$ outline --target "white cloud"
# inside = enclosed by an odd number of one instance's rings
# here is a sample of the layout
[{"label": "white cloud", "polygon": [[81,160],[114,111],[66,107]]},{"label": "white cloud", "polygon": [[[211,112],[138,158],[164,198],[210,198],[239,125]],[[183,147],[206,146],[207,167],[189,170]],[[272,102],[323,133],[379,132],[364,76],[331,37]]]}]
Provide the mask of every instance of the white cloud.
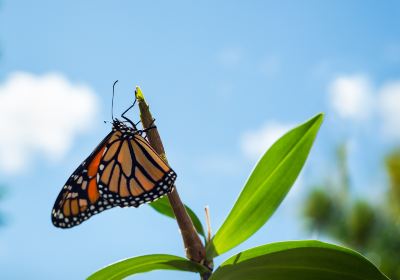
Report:
[{"label": "white cloud", "polygon": [[330,99],[331,104],[336,113],[341,117],[345,119],[356,120],[364,120],[371,116],[372,110],[372,92],[373,90],[371,84],[367,78],[361,75],[356,75],[352,76],[340,76],[333,81],[329,87]]},{"label": "white cloud", "polygon": [[27,165],[36,153],[40,153],[51,159],[56,159],[65,155],[77,134],[87,129],[94,119],[97,107],[97,99],[94,93],[89,87],[70,83],[66,78],[59,74],[49,74],[41,76],[36,76],[29,73],[17,72],[10,75],[4,83],[0,85],[0,129],[2,133],[0,139],[0,169],[5,172],[17,172]]},{"label": "white cloud", "polygon": [[269,122],[264,124],[260,129],[246,132],[242,135],[241,143],[241,147],[243,152],[248,158],[253,159],[257,159],[265,153],[270,146],[284,134],[294,126],[287,124],[283,124],[275,122]]},{"label": "white cloud", "polygon": [[378,93],[378,103],[379,108],[378,110],[383,122],[382,126],[383,132],[386,137],[393,138],[399,141],[400,137],[400,81],[395,81],[384,84]]},{"label": "white cloud", "polygon": [[362,75],[352,75],[348,76],[341,76],[333,80],[329,87],[330,95],[330,102],[337,115],[346,120],[361,121],[366,121],[377,120],[379,132],[388,140],[400,140],[400,80],[387,82],[378,87],[374,87],[369,79]]}]

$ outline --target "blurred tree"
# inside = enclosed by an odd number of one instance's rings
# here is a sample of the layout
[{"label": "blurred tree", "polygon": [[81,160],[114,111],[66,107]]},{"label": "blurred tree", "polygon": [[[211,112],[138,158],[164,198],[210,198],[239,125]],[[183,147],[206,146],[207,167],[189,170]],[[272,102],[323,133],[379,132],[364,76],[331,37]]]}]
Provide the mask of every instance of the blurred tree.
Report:
[{"label": "blurred tree", "polygon": [[400,173],[400,151],[394,151],[386,157],[386,168],[389,180],[389,185],[387,194],[379,205],[367,201],[361,198],[352,198],[349,194],[351,183],[348,171],[346,145],[341,145],[337,151],[337,175],[326,178],[326,183],[314,187],[306,199],[303,212],[308,230],[323,234],[336,240],[365,254],[388,276],[394,280],[400,280]]},{"label": "blurred tree", "polygon": [[386,160],[386,165],[389,175],[390,182],[389,197],[389,201],[390,205],[389,209],[392,211],[392,215],[395,219],[398,225],[400,222],[400,189],[400,150],[397,150],[388,156]]}]

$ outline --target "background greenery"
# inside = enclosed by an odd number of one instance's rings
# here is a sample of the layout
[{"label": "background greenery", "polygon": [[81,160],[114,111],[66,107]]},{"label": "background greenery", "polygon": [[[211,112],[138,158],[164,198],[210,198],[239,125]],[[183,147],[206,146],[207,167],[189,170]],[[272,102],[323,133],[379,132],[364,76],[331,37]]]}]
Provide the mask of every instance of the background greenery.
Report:
[{"label": "background greenery", "polygon": [[387,173],[388,180],[376,186],[382,195],[370,200],[365,196],[355,196],[352,192],[352,181],[348,166],[348,154],[345,145],[341,145],[337,150],[337,161],[335,170],[321,178],[321,182],[315,186],[306,199],[304,207],[307,229],[323,237],[329,237],[343,244],[355,249],[369,257],[384,273],[394,280],[400,279],[400,160],[400,150],[394,150],[387,155],[383,163]]}]

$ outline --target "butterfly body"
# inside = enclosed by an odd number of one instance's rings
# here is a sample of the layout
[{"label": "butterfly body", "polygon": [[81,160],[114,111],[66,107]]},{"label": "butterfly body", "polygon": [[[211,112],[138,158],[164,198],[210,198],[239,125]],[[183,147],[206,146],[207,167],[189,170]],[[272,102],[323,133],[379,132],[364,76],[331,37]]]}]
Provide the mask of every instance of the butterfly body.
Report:
[{"label": "butterfly body", "polygon": [[149,144],[142,135],[143,131],[137,129],[135,125],[129,126],[114,118],[112,130],[81,165],[75,170],[62,189],[56,200],[52,213],[52,222],[56,227],[69,228],[79,224],[96,214],[113,207],[136,207],[155,200],[171,191],[177,175]]}]

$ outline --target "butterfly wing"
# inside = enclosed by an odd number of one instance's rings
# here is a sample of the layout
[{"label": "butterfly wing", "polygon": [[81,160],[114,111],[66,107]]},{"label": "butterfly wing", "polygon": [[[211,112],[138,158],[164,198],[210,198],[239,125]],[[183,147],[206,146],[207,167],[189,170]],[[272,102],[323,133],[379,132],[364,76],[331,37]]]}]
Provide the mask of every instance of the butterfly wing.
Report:
[{"label": "butterfly wing", "polygon": [[100,161],[105,149],[105,145],[112,137],[115,132],[110,132],[92,153],[71,175],[62,189],[55,202],[52,212],[52,221],[54,226],[62,228],[69,228],[79,224],[93,215],[115,206],[101,196],[98,188],[97,179],[97,174]]},{"label": "butterfly wing", "polygon": [[115,139],[107,144],[104,154],[100,162],[98,183],[100,192],[104,194],[111,203],[115,203],[122,207],[131,206],[137,207],[144,203],[153,201],[171,191],[176,178],[176,174],[148,143],[142,136],[136,133],[126,133],[119,131],[115,134]]},{"label": "butterfly wing", "polygon": [[73,173],[64,186],[56,200],[52,213],[52,222],[57,227],[68,228],[78,225],[93,215],[115,206],[132,206],[137,207],[144,203],[154,201],[172,190],[176,175],[173,171],[141,135],[124,126],[122,131],[116,128],[108,135],[104,139],[92,153]]}]

